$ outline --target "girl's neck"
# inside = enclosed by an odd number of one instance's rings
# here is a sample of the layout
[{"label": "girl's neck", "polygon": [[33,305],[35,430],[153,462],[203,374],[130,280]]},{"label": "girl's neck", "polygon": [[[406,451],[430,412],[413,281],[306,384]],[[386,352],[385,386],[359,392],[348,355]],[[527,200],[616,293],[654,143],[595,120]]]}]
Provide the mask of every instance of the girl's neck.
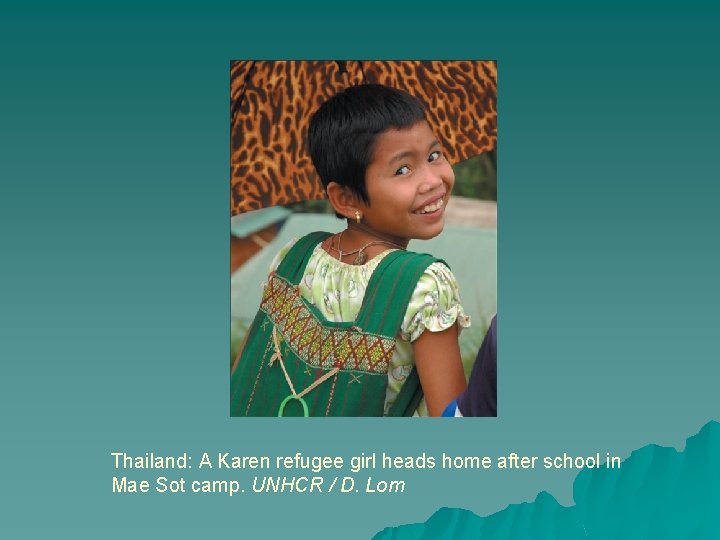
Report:
[{"label": "girl's neck", "polygon": [[382,233],[363,223],[358,223],[354,221],[348,220],[348,225],[345,236],[349,238],[352,242],[365,243],[375,241],[382,241],[394,245],[399,248],[406,249],[410,239]]}]

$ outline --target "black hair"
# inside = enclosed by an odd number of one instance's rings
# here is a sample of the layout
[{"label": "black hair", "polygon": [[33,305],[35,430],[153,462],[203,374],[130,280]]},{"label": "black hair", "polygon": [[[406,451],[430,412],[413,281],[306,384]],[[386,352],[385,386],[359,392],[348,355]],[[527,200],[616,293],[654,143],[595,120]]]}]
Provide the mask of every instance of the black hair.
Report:
[{"label": "black hair", "polygon": [[348,188],[367,204],[370,204],[365,181],[366,171],[372,159],[377,137],[389,129],[401,129],[410,128],[418,122],[426,119],[424,107],[418,99],[400,90],[377,84],[365,84],[350,87],[333,96],[321,105],[311,119],[308,134],[308,147],[312,161],[319,175],[324,189],[332,181]]}]

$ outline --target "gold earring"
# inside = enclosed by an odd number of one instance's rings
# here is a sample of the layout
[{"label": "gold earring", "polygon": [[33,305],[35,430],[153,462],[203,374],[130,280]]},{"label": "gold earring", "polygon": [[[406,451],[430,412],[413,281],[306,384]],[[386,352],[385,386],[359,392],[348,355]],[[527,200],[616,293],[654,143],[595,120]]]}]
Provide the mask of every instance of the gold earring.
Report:
[{"label": "gold earring", "polygon": [[356,220],[358,224],[361,222],[361,213],[357,210],[356,209],[355,216]]}]

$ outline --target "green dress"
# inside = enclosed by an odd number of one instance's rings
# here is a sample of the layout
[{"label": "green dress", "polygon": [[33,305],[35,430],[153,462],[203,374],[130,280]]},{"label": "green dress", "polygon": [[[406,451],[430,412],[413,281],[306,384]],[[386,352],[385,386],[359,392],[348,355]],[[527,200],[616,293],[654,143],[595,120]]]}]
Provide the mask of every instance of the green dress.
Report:
[{"label": "green dress", "polygon": [[455,279],[448,267],[430,256],[392,250],[384,252],[360,267],[342,263],[323,251],[319,244],[329,234],[315,233],[283,248],[273,263],[258,314],[251,328],[247,343],[232,375],[231,414],[257,416],[284,415],[305,414],[309,415],[372,416],[427,413],[423,405],[417,406],[420,393],[410,344],[425,330],[440,331],[458,322],[460,328],[470,324],[461,307]]}]

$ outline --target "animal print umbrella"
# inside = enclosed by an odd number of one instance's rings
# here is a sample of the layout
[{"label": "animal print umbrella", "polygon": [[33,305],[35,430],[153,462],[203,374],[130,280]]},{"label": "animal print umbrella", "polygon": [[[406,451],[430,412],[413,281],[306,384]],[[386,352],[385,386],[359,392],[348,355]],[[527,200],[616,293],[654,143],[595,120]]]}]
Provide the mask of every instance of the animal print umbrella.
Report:
[{"label": "animal print umbrella", "polygon": [[231,214],[236,214],[265,207],[323,198],[325,194],[306,149],[306,136],[311,116],[322,102],[346,87],[364,83],[377,83],[399,88],[419,98],[425,104],[428,119],[451,165],[495,148],[497,119],[496,111],[497,77],[496,63],[492,61],[236,61],[231,64]]}]

